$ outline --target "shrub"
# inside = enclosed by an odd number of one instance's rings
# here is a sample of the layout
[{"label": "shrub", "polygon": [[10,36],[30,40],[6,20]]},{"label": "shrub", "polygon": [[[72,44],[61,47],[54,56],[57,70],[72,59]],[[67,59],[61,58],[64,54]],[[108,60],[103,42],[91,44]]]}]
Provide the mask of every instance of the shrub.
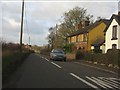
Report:
[{"label": "shrub", "polygon": [[93,57],[92,53],[88,52],[87,51],[84,55],[84,59],[89,61],[93,61]]},{"label": "shrub", "polygon": [[110,48],[106,54],[98,53],[85,53],[84,58],[86,60],[93,61],[94,62],[103,63],[107,65],[109,64],[118,65],[120,68],[120,50],[114,49],[116,50],[111,49]]},{"label": "shrub", "polygon": [[83,59],[84,58],[84,54],[85,53],[81,52],[81,50],[77,50],[76,55],[76,59],[78,60],[79,59]]},{"label": "shrub", "polygon": [[17,68],[17,67],[21,65],[25,59],[31,52],[28,48],[24,48],[23,46],[22,51],[21,53],[20,48],[18,44],[14,44],[10,43],[9,44],[5,43],[7,44],[3,44],[2,49],[2,75],[3,83],[5,83],[5,82],[12,74]]},{"label": "shrub", "polygon": [[96,53],[102,53],[102,50],[98,49],[93,49],[93,52]]},{"label": "shrub", "polygon": [[112,63],[116,65],[119,65],[120,59],[120,50],[114,49],[110,49],[108,50],[106,56],[107,54],[108,62],[111,63]]},{"label": "shrub", "polygon": [[72,43],[70,44],[66,44],[65,49],[66,53],[70,53],[74,51],[73,50],[74,44]]}]

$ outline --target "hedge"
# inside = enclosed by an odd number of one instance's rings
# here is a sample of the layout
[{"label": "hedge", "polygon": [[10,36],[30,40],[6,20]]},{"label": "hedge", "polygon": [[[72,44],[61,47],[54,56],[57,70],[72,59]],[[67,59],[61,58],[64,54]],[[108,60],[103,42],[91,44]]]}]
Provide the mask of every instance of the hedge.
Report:
[{"label": "hedge", "polygon": [[117,50],[115,50],[109,49],[107,53],[106,54],[98,53],[87,53],[84,55],[84,59],[87,60],[95,62],[102,63],[107,64],[105,65],[111,64],[120,66],[120,50],[115,49]]},{"label": "hedge", "polygon": [[6,57],[6,55],[2,57],[2,83],[4,84],[7,80],[17,68],[18,67],[22,64],[25,59],[31,52],[25,51],[21,53],[20,51],[16,52],[13,52],[13,51],[8,55]]}]

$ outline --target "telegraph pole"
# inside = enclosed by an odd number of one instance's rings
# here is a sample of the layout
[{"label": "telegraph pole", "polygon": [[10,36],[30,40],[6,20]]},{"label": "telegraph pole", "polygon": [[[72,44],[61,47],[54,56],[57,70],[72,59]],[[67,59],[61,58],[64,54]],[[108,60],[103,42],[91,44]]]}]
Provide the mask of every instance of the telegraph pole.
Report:
[{"label": "telegraph pole", "polygon": [[30,35],[29,37],[29,46],[30,44]]},{"label": "telegraph pole", "polygon": [[24,0],[22,2],[22,13],[21,22],[21,26],[20,39],[20,46],[22,49],[22,42],[23,30],[23,22],[24,10]]}]

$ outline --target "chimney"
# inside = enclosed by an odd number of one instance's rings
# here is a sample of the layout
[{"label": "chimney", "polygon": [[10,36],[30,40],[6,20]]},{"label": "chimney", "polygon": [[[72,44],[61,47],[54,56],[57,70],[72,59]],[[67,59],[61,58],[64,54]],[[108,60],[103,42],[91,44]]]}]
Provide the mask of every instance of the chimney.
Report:
[{"label": "chimney", "polygon": [[84,27],[89,26],[90,21],[88,20],[83,20],[82,24],[82,28],[86,28]]},{"label": "chimney", "polygon": [[82,25],[80,21],[77,25],[76,23],[75,29],[78,30],[82,27]]}]

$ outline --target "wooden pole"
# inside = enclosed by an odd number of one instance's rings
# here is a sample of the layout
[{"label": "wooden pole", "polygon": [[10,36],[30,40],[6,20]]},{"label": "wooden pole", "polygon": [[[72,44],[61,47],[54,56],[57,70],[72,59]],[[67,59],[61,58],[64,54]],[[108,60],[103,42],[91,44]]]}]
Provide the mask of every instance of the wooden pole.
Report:
[{"label": "wooden pole", "polygon": [[23,22],[24,10],[24,0],[22,2],[22,11],[21,22],[21,26],[20,39],[20,46],[22,49],[22,42],[23,30]]}]

